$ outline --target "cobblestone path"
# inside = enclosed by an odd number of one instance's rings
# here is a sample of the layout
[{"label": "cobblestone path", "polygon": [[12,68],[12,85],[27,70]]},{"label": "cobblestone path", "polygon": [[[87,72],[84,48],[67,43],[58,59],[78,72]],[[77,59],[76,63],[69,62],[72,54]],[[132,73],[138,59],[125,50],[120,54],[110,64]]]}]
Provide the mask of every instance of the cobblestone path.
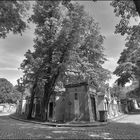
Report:
[{"label": "cobblestone path", "polygon": [[93,127],[77,127],[73,128],[63,127],[51,127],[44,125],[30,123],[26,123],[21,121],[19,121],[12,119],[7,116],[0,116],[0,139],[51,139],[49,138],[56,139],[140,139],[140,114],[138,113],[134,113],[127,116],[127,117],[119,121],[110,123],[109,124],[105,126]]}]

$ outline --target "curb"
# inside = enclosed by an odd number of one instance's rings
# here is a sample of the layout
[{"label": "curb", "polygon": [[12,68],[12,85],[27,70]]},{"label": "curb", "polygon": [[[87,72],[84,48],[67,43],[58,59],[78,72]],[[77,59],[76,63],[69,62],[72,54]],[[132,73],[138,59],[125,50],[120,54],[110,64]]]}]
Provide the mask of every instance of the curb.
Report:
[{"label": "curb", "polygon": [[9,113],[0,113],[0,116],[8,116],[12,114]]},{"label": "curb", "polygon": [[95,123],[85,124],[65,124],[51,123],[47,122],[43,123],[44,122],[31,121],[19,118],[18,118],[14,116],[9,116],[10,118],[20,121],[31,123],[44,125],[56,127],[94,127],[103,126],[108,124],[108,122]]},{"label": "curb", "polygon": [[97,127],[106,125],[112,122],[114,122],[122,119],[128,116],[127,114],[124,115],[123,113],[123,115],[116,117],[112,119],[110,119],[106,122],[98,122],[100,123],[96,122],[98,123],[94,122],[96,123],[84,124],[68,124],[70,123],[62,124],[54,123],[44,122],[40,122],[28,120],[23,119],[10,115],[9,117],[16,120],[30,123],[38,124],[50,126],[55,127]]}]

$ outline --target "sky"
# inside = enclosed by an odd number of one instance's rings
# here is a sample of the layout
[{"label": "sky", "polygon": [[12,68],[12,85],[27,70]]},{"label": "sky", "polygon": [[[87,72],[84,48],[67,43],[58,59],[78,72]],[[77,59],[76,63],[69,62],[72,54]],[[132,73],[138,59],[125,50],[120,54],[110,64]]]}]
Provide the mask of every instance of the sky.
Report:
[{"label": "sky", "polygon": [[[91,16],[98,22],[101,29],[101,34],[105,36],[106,38],[103,45],[105,49],[105,53],[106,57],[109,60],[102,66],[107,69],[108,69],[112,72],[114,71],[117,65],[117,60],[119,59],[120,55],[120,54],[124,48],[125,41],[125,37],[122,36],[118,34],[114,34],[116,24],[119,23],[119,18],[114,16],[116,15],[113,12],[113,7],[110,6],[110,1],[100,1],[96,2],[90,1],[79,1],[79,3],[84,5],[86,10],[89,14]],[[34,24],[30,24],[30,29],[28,29],[24,32],[22,36],[18,35],[14,35],[11,33],[8,35],[6,39],[0,39],[0,78],[5,78],[10,81],[13,85],[17,85],[17,79],[19,78],[23,75],[22,71],[18,69],[24,57],[25,52],[29,49],[33,50],[33,46],[34,30],[35,26]],[[116,79],[116,76],[112,74],[112,78],[109,82],[109,83],[111,87],[113,83]]]}]

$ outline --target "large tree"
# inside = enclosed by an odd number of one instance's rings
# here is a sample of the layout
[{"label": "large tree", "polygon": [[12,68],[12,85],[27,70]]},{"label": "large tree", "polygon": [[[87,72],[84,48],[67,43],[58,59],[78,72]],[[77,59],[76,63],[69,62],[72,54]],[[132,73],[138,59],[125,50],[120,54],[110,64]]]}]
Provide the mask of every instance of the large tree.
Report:
[{"label": "large tree", "polygon": [[20,33],[20,34],[26,29],[27,25],[25,21],[25,18],[24,17],[26,16],[27,12],[26,12],[29,8],[29,2],[25,1],[21,1],[13,0],[11,1],[4,0],[0,1],[0,38],[5,38],[10,31],[14,33],[14,34],[16,33]]},{"label": "large tree", "polygon": [[[85,80],[89,78],[94,78],[94,81],[101,83],[105,82],[105,81],[109,76],[109,71],[103,69],[101,65],[104,63],[105,59],[103,53],[103,48],[102,44],[104,39],[104,37],[100,34],[98,25],[93,18],[89,17],[85,12],[83,6],[81,6],[77,3],[67,3],[64,7],[60,1],[37,1],[34,7],[34,13],[31,20],[37,25],[35,31],[36,37],[34,41],[35,45],[34,44],[35,51],[33,52],[29,51],[25,54],[26,58],[21,65],[21,67],[24,71],[26,79],[32,80],[33,84],[31,100],[31,104],[32,104],[34,93],[35,95],[34,89],[37,85],[40,82],[44,83],[44,95],[42,103],[42,119],[46,121],[47,113],[48,103],[57,83],[61,81],[65,84],[72,82],[74,78],[80,81]],[[30,105],[30,112],[27,118],[31,118],[31,112],[32,110]]]},{"label": "large tree", "polygon": [[[30,19],[31,20],[37,25],[37,28],[35,30],[36,37],[34,40],[35,44],[34,46],[35,50],[36,51],[32,52],[30,50],[25,54],[26,58],[21,66],[24,70],[24,71],[26,78],[33,82],[31,101],[29,114],[28,115],[29,120],[31,117],[32,108],[34,95],[35,93],[35,89],[38,83],[38,82],[42,82],[42,79],[46,79],[48,81],[44,82],[46,83],[45,90],[47,87],[47,82],[50,82],[51,85],[51,83],[50,81],[52,77],[51,76],[52,67],[51,63],[52,63],[53,52],[55,48],[53,45],[54,42],[57,38],[57,31],[59,34],[59,29],[61,29],[62,19],[61,21],[62,15],[62,11],[60,11],[60,1],[53,1],[55,2],[47,1],[37,1],[33,9],[34,13]],[[44,94],[44,99],[42,102],[42,106],[46,106],[45,103],[46,97],[48,92],[46,91],[47,93]],[[41,107],[44,109],[46,107]],[[48,89],[50,90],[49,87],[48,85]],[[43,112],[45,110],[42,110],[42,111]],[[56,68],[55,65],[54,68]]]}]

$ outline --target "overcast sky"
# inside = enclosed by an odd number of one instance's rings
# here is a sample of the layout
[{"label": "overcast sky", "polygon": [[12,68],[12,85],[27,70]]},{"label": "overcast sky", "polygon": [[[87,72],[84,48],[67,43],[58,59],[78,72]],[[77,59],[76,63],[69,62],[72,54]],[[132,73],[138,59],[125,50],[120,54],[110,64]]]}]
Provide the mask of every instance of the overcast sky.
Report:
[{"label": "overcast sky", "polygon": [[[119,18],[115,17],[115,15],[113,12],[113,7],[110,6],[110,1],[100,1],[96,2],[88,1],[80,1],[81,4],[84,4],[86,10],[92,17],[96,19],[96,20],[99,24],[101,28],[101,32],[106,38],[104,42],[105,53],[108,60],[103,66],[113,72],[115,68],[117,65],[117,61],[120,55],[120,52],[123,50],[125,42],[125,38],[120,35],[118,35],[114,34],[115,29],[115,25],[119,22]],[[33,36],[34,30],[34,25],[32,24],[30,28],[31,29],[26,30],[23,34],[22,36],[18,35],[9,34],[7,38],[5,39],[0,39],[0,76],[1,78],[5,78],[11,82],[14,86],[16,84],[16,80],[21,76],[22,76],[22,72],[18,69],[24,57],[25,52],[29,49],[32,49],[33,44],[33,40],[34,34]],[[116,77],[112,75],[112,79],[110,80],[110,84],[111,86]]]}]

